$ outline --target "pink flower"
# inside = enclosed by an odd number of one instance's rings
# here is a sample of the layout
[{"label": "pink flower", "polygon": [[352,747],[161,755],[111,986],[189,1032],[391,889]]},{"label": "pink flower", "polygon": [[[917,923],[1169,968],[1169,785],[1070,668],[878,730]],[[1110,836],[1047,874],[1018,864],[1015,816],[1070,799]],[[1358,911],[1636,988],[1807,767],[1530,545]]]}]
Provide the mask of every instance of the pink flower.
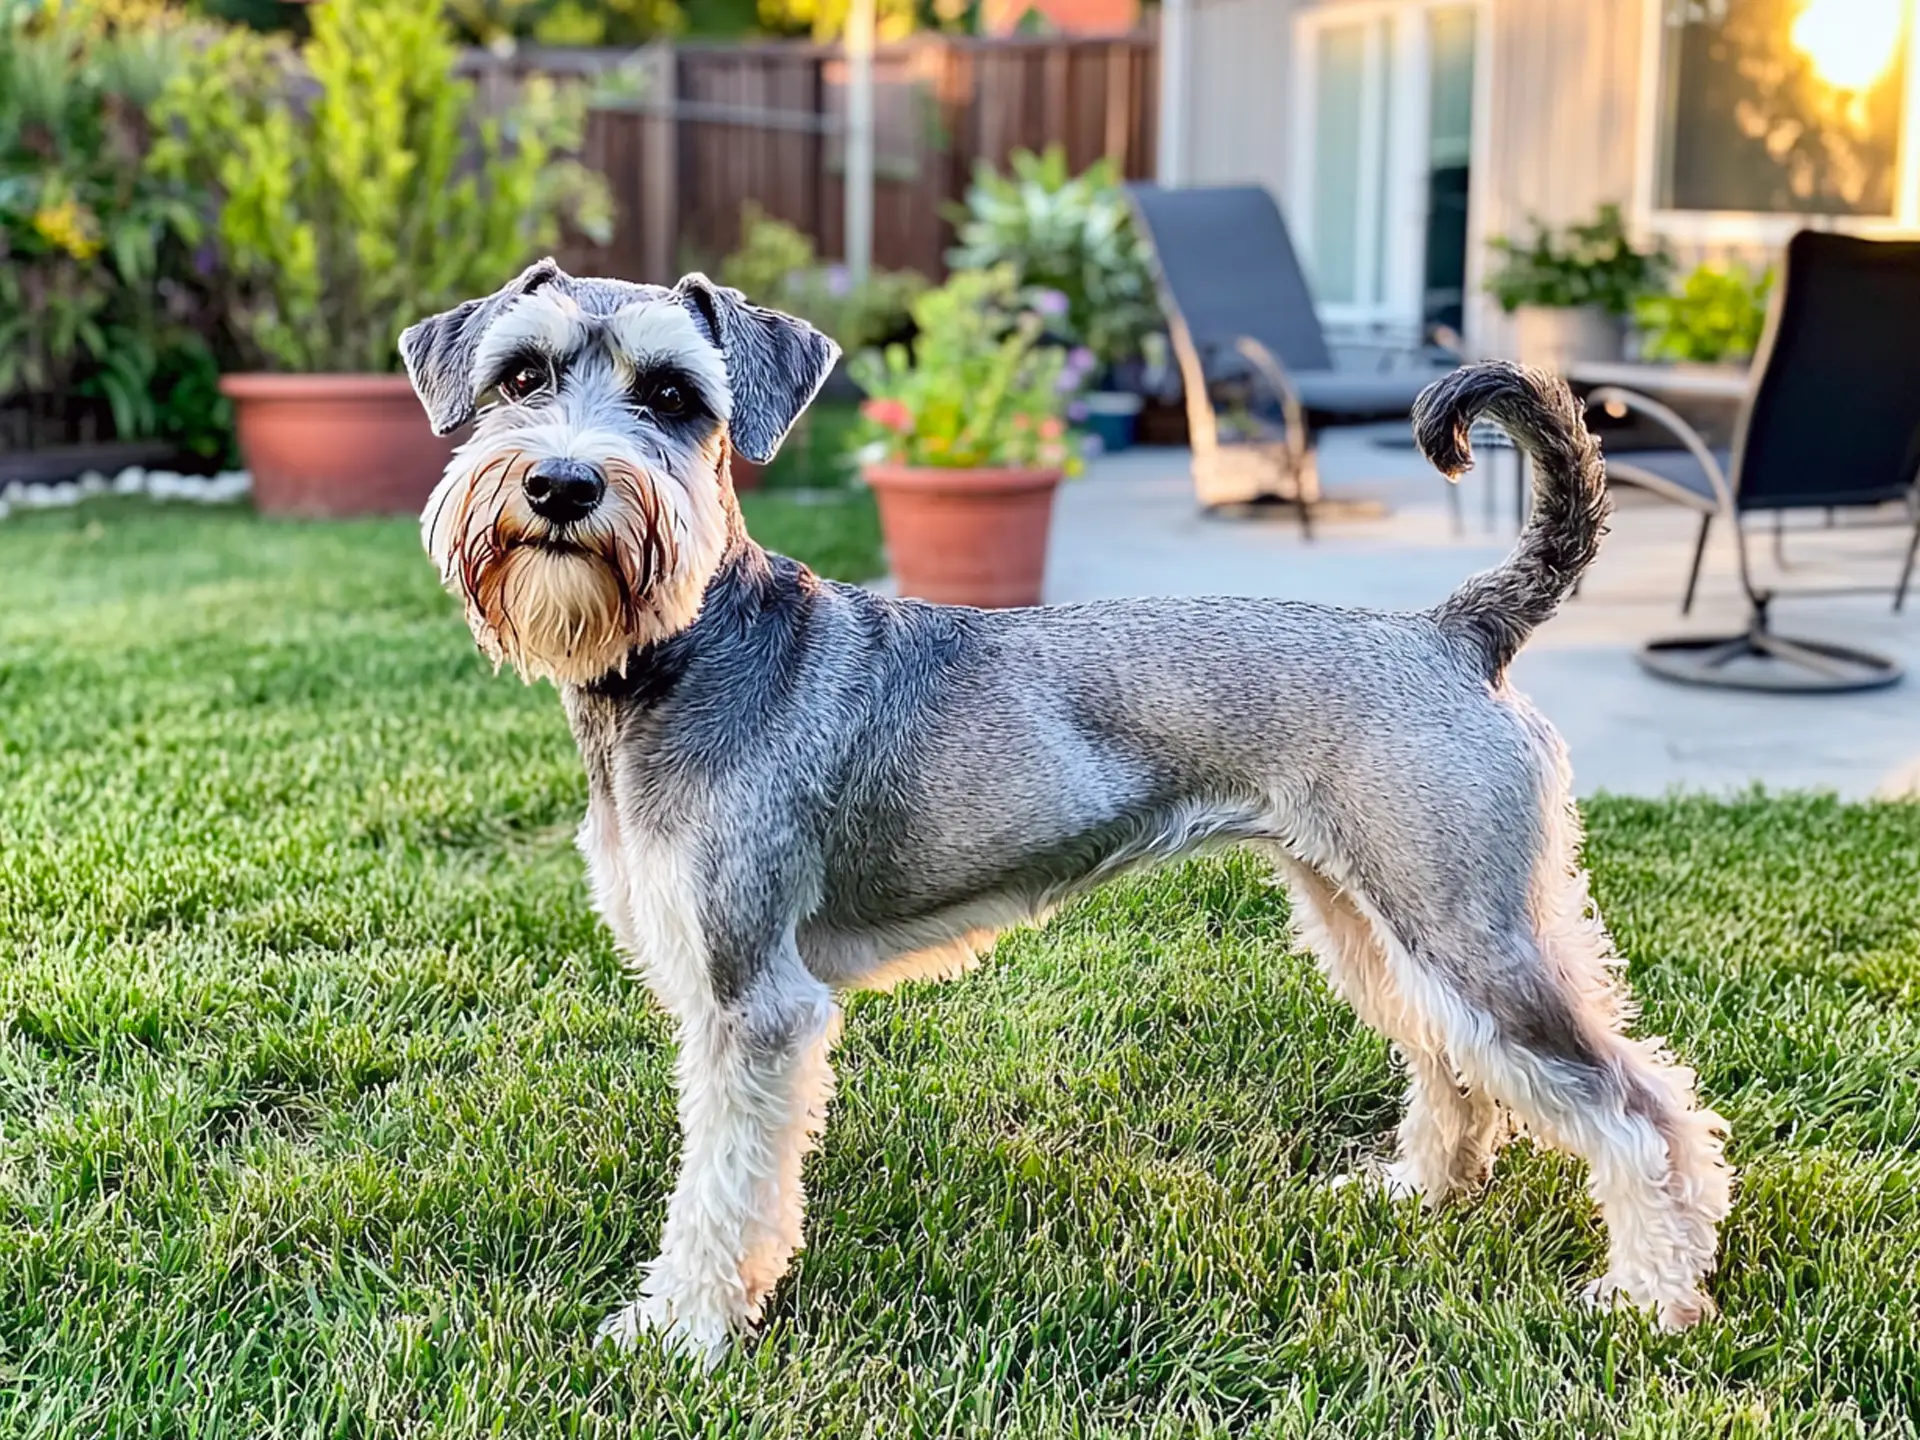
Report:
[{"label": "pink flower", "polygon": [[1039,432],[1042,437],[1049,440],[1054,440],[1060,438],[1064,431],[1063,422],[1057,417],[1050,416],[1041,422]]},{"label": "pink flower", "polygon": [[900,433],[910,432],[913,427],[913,418],[905,403],[897,399],[885,398],[871,398],[862,403],[860,409],[863,416],[884,428]]}]

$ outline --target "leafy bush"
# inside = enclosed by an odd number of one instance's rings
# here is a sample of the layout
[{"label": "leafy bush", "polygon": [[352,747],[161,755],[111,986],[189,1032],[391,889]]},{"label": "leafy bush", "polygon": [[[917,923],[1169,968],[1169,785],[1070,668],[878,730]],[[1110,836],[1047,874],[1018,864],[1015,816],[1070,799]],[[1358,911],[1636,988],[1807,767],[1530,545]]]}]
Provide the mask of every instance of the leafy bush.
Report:
[{"label": "leafy bush", "polygon": [[395,338],[405,322],[493,289],[558,240],[563,217],[604,238],[610,213],[603,182],[562,155],[578,143],[583,112],[540,76],[528,79],[515,110],[474,121],[474,87],[452,73],[458,50],[436,7],[409,0],[331,0],[313,10],[311,39],[296,54],[281,38],[233,30],[208,46],[167,87],[156,113],[169,129],[155,150],[165,173],[208,181],[219,197],[213,228],[226,285],[228,316],[247,363],[264,369],[382,373],[399,367]]},{"label": "leafy bush", "polygon": [[0,3],[0,403],[36,416],[15,439],[31,444],[73,439],[91,400],[121,440],[168,439],[216,462],[225,458],[230,430],[224,400],[195,380],[213,371],[213,355],[194,329],[207,295],[189,243],[204,196],[149,169],[150,108],[184,62],[194,35],[180,15],[157,4]]},{"label": "leafy bush", "polygon": [[1487,289],[1508,313],[1524,305],[1557,308],[1596,306],[1615,316],[1628,316],[1639,296],[1663,289],[1672,258],[1660,246],[1644,252],[1633,247],[1618,206],[1609,204],[1601,207],[1593,220],[1568,226],[1557,234],[1535,219],[1531,239],[1523,243],[1495,236],[1488,244],[1502,260],[1487,282]]},{"label": "leafy bush", "polygon": [[1689,273],[1676,293],[1642,296],[1634,308],[1635,322],[1643,334],[1642,352],[1650,358],[1703,363],[1750,359],[1756,349],[1764,327],[1774,274],[1771,268],[1756,276],[1743,267],[1701,266]]},{"label": "leafy bush", "polygon": [[863,405],[864,437],[876,455],[899,463],[940,468],[1035,466],[1077,470],[1077,458],[1067,437],[1065,419],[1068,395],[1079,386],[1063,351],[1043,343],[1047,317],[1028,305],[1014,267],[1005,264],[986,271],[958,271],[942,286],[921,295],[912,309],[918,332],[911,346],[897,343],[855,358],[850,373],[869,397]]},{"label": "leafy bush", "polygon": [[687,16],[677,0],[539,0],[446,0],[445,8],[462,41],[500,50],[509,50],[521,39],[552,46],[633,46],[676,34],[686,28]]},{"label": "leafy bush", "polygon": [[1037,156],[1027,151],[1014,152],[1004,177],[983,161],[979,163],[964,205],[955,211],[958,244],[947,253],[954,269],[983,269],[1010,263],[1022,285],[1059,291],[1068,300],[1065,316],[1053,327],[1058,338],[1087,346],[1101,364],[1109,366],[1140,357],[1162,324],[1148,249],[1134,227],[1115,166],[1104,158],[1076,177],[1069,174],[1064,150],[1056,146]]},{"label": "leafy bush", "polygon": [[719,279],[761,303],[801,316],[837,341],[848,355],[904,336],[911,329],[910,308],[929,283],[915,271],[872,271],[865,283],[855,283],[844,265],[821,265],[812,239],[792,225],[766,215],[758,205],[749,201],[743,212],[742,243],[719,267]]}]

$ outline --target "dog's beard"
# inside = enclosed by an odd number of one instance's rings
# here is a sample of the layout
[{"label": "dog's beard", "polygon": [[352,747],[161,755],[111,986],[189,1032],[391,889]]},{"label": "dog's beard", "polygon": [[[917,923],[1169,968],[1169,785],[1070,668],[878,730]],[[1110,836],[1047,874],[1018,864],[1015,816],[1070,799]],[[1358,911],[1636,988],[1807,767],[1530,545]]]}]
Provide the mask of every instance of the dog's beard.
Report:
[{"label": "dog's beard", "polygon": [[424,536],[447,587],[464,600],[469,626],[480,648],[498,666],[509,664],[526,680],[549,678],[558,683],[584,683],[625,667],[632,650],[682,630],[695,618],[724,533],[715,492],[713,516],[683,514],[665,488],[623,458],[601,461],[607,491],[594,511],[582,521],[559,527],[535,514],[525,499],[523,483],[536,458],[521,450],[486,455],[468,466],[458,457],[427,508]]}]

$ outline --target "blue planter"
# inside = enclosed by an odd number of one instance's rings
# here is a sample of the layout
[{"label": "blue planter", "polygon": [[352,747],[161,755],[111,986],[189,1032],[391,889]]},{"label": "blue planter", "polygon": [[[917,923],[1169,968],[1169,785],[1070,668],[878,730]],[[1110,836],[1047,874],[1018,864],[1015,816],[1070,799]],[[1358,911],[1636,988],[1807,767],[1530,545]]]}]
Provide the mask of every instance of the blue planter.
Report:
[{"label": "blue planter", "polygon": [[1123,392],[1096,392],[1086,397],[1085,403],[1087,412],[1083,427],[1099,441],[1102,453],[1115,453],[1129,448],[1134,442],[1142,401],[1139,395]]}]

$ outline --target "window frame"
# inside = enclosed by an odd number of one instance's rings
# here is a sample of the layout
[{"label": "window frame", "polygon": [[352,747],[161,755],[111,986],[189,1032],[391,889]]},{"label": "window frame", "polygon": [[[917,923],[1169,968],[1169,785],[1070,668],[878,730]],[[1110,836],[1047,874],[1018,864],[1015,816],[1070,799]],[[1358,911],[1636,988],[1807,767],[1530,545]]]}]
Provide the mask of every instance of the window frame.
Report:
[{"label": "window frame", "polygon": [[1299,7],[1291,27],[1293,93],[1283,206],[1292,238],[1310,278],[1313,272],[1315,131],[1318,72],[1315,45],[1322,28],[1385,21],[1389,31],[1382,46],[1369,45],[1369,85],[1393,90],[1386,134],[1368,128],[1367,139],[1386,142],[1372,157],[1363,151],[1360,193],[1381,248],[1380,287],[1358,303],[1314,299],[1323,325],[1340,335],[1417,334],[1421,328],[1420,268],[1424,258],[1427,193],[1418,164],[1428,122],[1431,13],[1440,10],[1468,10],[1474,15],[1474,63],[1469,168],[1476,181],[1469,191],[1466,293],[1470,300],[1482,287],[1485,189],[1491,182],[1495,6],[1491,0],[1339,0]]},{"label": "window frame", "polygon": [[1893,216],[1864,216],[1797,212],[1727,211],[1663,208],[1657,205],[1661,143],[1661,111],[1666,35],[1664,12],[1670,0],[1642,0],[1634,196],[1632,209],[1642,233],[1653,232],[1677,243],[1707,246],[1764,246],[1778,249],[1799,229],[1818,229],[1884,237],[1920,231],[1920,0],[1905,0],[1907,33]]}]

